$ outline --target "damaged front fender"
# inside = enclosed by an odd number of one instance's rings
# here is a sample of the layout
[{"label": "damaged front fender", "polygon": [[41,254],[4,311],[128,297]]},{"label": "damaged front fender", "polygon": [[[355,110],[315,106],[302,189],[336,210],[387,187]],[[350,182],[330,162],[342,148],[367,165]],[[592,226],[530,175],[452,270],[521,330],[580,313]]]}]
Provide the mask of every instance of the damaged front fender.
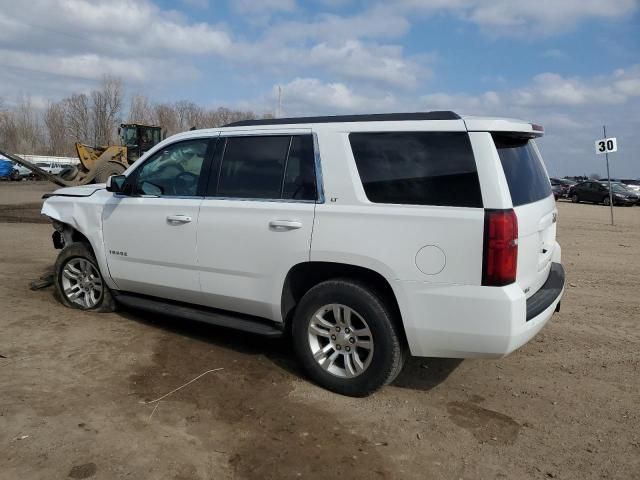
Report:
[{"label": "damaged front fender", "polygon": [[41,212],[45,216],[51,219],[57,232],[60,232],[60,240],[66,245],[73,243],[74,231],[79,233],[88,240],[93,250],[99,267],[105,281],[110,288],[115,289],[116,287],[110,276],[104,248],[104,242],[102,228],[102,214],[105,203],[112,194],[101,188],[95,189],[90,194],[81,196],[75,191],[70,195],[66,195],[65,190],[76,190],[82,187],[59,190],[45,200]]}]

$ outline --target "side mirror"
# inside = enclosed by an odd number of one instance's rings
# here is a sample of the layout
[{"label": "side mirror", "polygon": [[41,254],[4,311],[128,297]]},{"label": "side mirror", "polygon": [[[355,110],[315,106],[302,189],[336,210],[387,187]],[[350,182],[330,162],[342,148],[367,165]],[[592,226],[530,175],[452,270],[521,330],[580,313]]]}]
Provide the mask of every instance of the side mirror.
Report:
[{"label": "side mirror", "polygon": [[107,179],[106,186],[106,190],[110,192],[117,193],[123,193],[124,191],[126,181],[127,177],[124,175],[112,175]]}]

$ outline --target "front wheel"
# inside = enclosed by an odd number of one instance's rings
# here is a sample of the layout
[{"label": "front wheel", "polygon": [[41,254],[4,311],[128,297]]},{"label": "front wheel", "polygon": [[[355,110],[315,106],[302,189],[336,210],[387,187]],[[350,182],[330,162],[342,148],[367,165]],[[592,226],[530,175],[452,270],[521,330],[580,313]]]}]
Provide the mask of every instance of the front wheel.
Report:
[{"label": "front wheel", "polygon": [[609,206],[611,202],[610,203],[610,199],[609,196],[605,196],[603,199],[603,203],[605,206]]},{"label": "front wheel", "polygon": [[573,203],[579,203],[580,201],[579,196],[577,194],[573,194],[571,197],[572,204]]},{"label": "front wheel", "polygon": [[94,254],[86,243],[78,242],[64,247],[57,258],[54,268],[54,282],[57,293],[62,303],[67,307],[85,310],[92,310],[102,312],[110,312],[115,310],[115,302],[110,290],[105,283],[97,265]]},{"label": "front wheel", "polygon": [[319,284],[307,292],[298,305],[293,321],[292,336],[297,357],[311,379],[326,389],[345,395],[359,397],[366,396],[383,386],[393,381],[402,369],[404,356],[402,341],[391,312],[388,307],[375,292],[363,284],[349,280],[330,280]]}]

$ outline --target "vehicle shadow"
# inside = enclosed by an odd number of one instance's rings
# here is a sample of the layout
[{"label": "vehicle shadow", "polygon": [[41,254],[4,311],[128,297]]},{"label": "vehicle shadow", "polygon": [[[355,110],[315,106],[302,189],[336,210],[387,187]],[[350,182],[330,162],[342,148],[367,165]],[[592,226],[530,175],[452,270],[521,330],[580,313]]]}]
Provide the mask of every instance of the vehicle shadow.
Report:
[{"label": "vehicle shadow", "polygon": [[182,318],[169,315],[160,315],[139,310],[127,309],[119,309],[118,315],[130,321],[134,321],[155,328],[162,330],[173,335],[177,334],[183,337],[212,345],[228,351],[246,355],[264,356],[270,360],[278,367],[295,376],[304,377],[304,372],[298,366],[294,357],[294,353],[288,337],[284,336],[280,338],[270,338],[259,335]]},{"label": "vehicle shadow", "polygon": [[[277,367],[299,378],[306,378],[305,374],[296,361],[289,336],[275,339],[172,316],[153,314],[142,311],[130,310],[121,310],[117,313],[128,320],[142,323],[151,327],[160,329],[168,333],[207,343],[225,350],[246,355],[264,356]],[[424,391],[430,390],[445,381],[448,377],[461,363],[461,359],[409,357],[402,371],[392,385],[400,388]]]},{"label": "vehicle shadow", "polygon": [[397,387],[414,390],[429,391],[445,381],[454,370],[462,363],[462,359],[409,357],[405,363],[403,370],[392,384]]}]

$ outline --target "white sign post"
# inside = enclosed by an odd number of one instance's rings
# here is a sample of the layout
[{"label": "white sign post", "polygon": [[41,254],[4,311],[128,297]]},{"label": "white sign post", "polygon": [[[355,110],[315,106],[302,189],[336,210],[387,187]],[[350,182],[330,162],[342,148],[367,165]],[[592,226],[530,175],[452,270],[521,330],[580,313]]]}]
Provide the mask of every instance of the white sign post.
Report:
[{"label": "white sign post", "polygon": [[603,133],[605,138],[595,141],[596,154],[605,154],[606,159],[608,183],[610,206],[611,221],[611,225],[614,225],[613,202],[613,195],[611,185],[610,169],[609,166],[608,153],[617,152],[617,140],[615,137],[607,138],[606,131],[606,126],[603,126]]}]

